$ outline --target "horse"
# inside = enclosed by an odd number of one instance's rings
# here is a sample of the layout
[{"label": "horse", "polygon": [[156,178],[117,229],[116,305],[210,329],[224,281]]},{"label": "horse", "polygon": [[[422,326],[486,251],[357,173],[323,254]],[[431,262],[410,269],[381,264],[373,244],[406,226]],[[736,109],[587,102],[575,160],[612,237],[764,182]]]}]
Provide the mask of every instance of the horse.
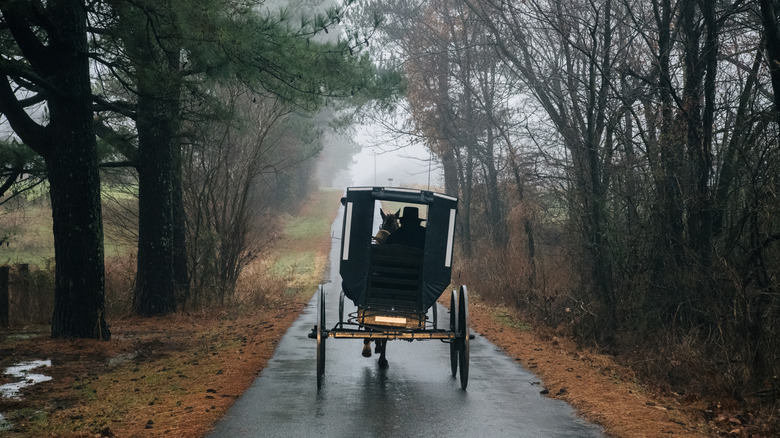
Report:
[{"label": "horse", "polygon": [[380,244],[384,243],[387,238],[392,232],[396,231],[399,227],[399,223],[398,218],[400,214],[400,209],[395,213],[390,212],[386,213],[380,207],[380,213],[382,220],[382,222],[377,233],[374,237],[375,242]]},{"label": "horse", "polygon": [[[374,240],[379,244],[383,244],[389,235],[399,228],[398,218],[400,215],[400,209],[394,213],[390,212],[386,213],[380,207],[380,213],[382,220],[382,222],[377,233],[374,237]],[[374,353],[380,354],[379,365],[382,368],[387,368],[389,365],[385,355],[387,340],[376,340]],[[362,356],[367,357],[371,357],[372,354],[370,345],[371,339],[364,339],[364,343],[362,352]]]}]

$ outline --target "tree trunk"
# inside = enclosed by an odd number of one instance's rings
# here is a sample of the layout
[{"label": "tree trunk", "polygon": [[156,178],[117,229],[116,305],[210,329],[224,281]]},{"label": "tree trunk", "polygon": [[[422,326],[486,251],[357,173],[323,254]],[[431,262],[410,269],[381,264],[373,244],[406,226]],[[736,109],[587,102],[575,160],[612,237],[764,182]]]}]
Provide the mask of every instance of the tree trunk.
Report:
[{"label": "tree trunk", "polygon": [[684,79],[681,111],[680,115],[686,129],[686,140],[687,158],[686,167],[688,171],[681,174],[684,182],[684,196],[686,200],[686,208],[687,242],[698,256],[706,239],[703,220],[706,198],[706,180],[702,189],[700,182],[703,174],[708,174],[705,161],[704,138],[702,113],[703,83],[706,66],[704,61],[700,55],[701,35],[701,27],[697,24],[698,18],[696,11],[697,0],[686,0],[681,3],[682,38],[685,48],[683,68],[683,75]]},{"label": "tree trunk", "polygon": [[495,140],[492,127],[488,127],[487,134],[487,139],[485,147],[485,165],[487,172],[487,177],[485,182],[488,196],[488,204],[490,207],[490,225],[493,242],[497,248],[505,248],[508,240],[508,235],[504,213],[504,208],[501,202],[501,190],[498,183],[498,171],[496,168],[496,161],[494,148]]},{"label": "tree trunk", "polygon": [[61,24],[71,36],[60,50],[50,52],[61,59],[52,60],[53,65],[58,65],[62,70],[59,82],[62,95],[52,95],[49,101],[50,121],[48,128],[51,151],[44,156],[50,188],[55,252],[55,305],[52,322],[52,337],[82,337],[109,339],[110,335],[105,319],[104,304],[104,287],[105,281],[102,215],[96,139],[93,128],[90,84],[88,68],[85,13],[78,1],[62,6]]},{"label": "tree trunk", "polygon": [[673,75],[671,66],[673,13],[673,8],[670,0],[660,0],[653,3],[658,34],[657,51],[655,55],[659,66],[657,89],[660,106],[659,137],[653,138],[648,147],[648,158],[656,186],[655,205],[651,212],[653,228],[651,232],[653,236],[651,259],[651,274],[658,286],[654,288],[654,297],[648,299],[647,306],[662,307],[661,315],[675,315],[675,309],[679,299],[681,286],[679,276],[683,269],[683,255],[684,211],[681,175],[686,174],[683,170],[684,156],[683,129],[675,118],[673,109],[674,105],[673,93],[675,89],[672,79]]},{"label": "tree trunk", "polygon": [[172,162],[173,230],[173,262],[174,280],[177,297],[177,301],[181,306],[185,305],[186,301],[189,297],[189,286],[190,286],[187,263],[186,228],[186,215],[183,200],[183,186],[182,188],[183,175],[182,166],[183,166],[181,145],[179,141],[174,141],[171,148],[172,156]]},{"label": "tree trunk", "polygon": [[10,266],[4,265],[0,267],[0,328],[8,328],[10,323],[10,309],[9,290],[10,280],[9,282]]},{"label": "tree trunk", "polygon": [[716,185],[713,218],[713,236],[719,236],[723,229],[726,212],[726,202],[737,174],[737,162],[735,158],[742,147],[753,128],[752,118],[749,113],[748,108],[758,76],[763,57],[763,49],[759,44],[751,69],[739,98],[739,104],[735,114],[734,127],[724,152],[720,153],[721,168]]},{"label": "tree trunk", "polygon": [[133,305],[134,312],[142,316],[164,315],[175,311],[174,267],[173,198],[172,144],[176,130],[175,120],[178,114],[178,89],[174,92],[162,75],[146,71],[138,71],[138,113],[137,126],[139,138],[139,228],[136,287]]},{"label": "tree trunk", "polygon": [[[439,147],[442,152],[441,157],[445,183],[445,193],[452,196],[459,196],[458,172],[456,158],[452,148],[453,147],[450,143]],[[444,143],[446,140],[442,140]]]},{"label": "tree trunk", "polygon": [[[534,229],[530,214],[523,212],[523,226],[526,238],[526,247],[529,264],[528,284],[531,291],[536,290],[537,282],[537,274],[535,254],[535,248]],[[508,156],[517,190],[517,199],[522,207],[525,208],[525,183],[519,166],[517,162],[517,153],[511,144],[507,135],[503,134],[508,146]]]},{"label": "tree trunk", "polygon": [[[102,217],[100,197],[100,187],[94,134],[87,138],[72,134],[68,140],[66,132],[76,134],[85,129],[84,123],[91,124],[91,118],[82,121],[81,129],[63,129],[59,138],[61,143],[46,160],[52,210],[55,253],[55,305],[52,322],[52,336],[109,339],[110,333],[105,320],[104,303],[104,262]],[[84,147],[90,143],[91,138],[91,154],[85,154]],[[52,125],[55,118],[52,110]]]},{"label": "tree trunk", "polygon": [[58,67],[52,82],[58,84],[60,93],[52,93],[48,102],[50,121],[48,127],[49,153],[44,156],[50,188],[55,252],[55,305],[52,322],[52,336],[109,339],[110,333],[105,320],[104,303],[104,287],[105,281],[102,215],[96,139],[93,128],[91,95],[86,32],[86,17],[83,5],[77,1],[63,1],[50,4],[52,16],[56,13],[61,33],[51,42],[51,64]]},{"label": "tree trunk", "polygon": [[[439,102],[436,106],[436,110],[439,115],[437,124],[442,137],[438,142],[437,146],[442,162],[446,193],[452,196],[459,196],[459,187],[458,166],[455,149],[458,143],[452,138],[452,134],[455,130],[450,106],[444,103],[449,101],[450,89],[450,62],[449,51],[442,48],[434,59],[435,73],[437,80],[435,97]],[[441,46],[446,46],[447,40],[438,42]]]},{"label": "tree trunk", "polygon": [[[471,256],[473,247],[471,237],[471,211],[473,180],[473,156],[470,150],[466,149],[465,166],[459,163],[462,184],[461,205],[458,222],[461,230],[461,245],[464,253],[467,257]],[[462,164],[465,159],[462,158],[457,161]]]},{"label": "tree trunk", "polygon": [[778,11],[780,11],[780,6],[776,0],[760,0],[761,16],[765,34],[767,53],[767,57],[774,95],[774,101],[776,113],[776,119],[780,125],[780,25],[778,22]]}]

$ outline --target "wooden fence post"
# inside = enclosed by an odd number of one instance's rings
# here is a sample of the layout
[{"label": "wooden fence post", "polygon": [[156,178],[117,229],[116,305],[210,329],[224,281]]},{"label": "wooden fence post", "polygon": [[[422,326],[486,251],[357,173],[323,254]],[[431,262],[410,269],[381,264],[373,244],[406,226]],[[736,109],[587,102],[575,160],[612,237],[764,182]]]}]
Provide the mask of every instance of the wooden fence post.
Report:
[{"label": "wooden fence post", "polygon": [[9,328],[10,318],[10,309],[9,278],[10,266],[0,266],[0,327]]}]

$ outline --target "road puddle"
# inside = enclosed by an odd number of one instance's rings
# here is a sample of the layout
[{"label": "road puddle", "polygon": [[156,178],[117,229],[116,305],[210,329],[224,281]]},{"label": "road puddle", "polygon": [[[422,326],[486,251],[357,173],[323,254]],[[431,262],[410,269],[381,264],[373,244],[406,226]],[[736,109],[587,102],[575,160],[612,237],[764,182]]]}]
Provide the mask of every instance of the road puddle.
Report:
[{"label": "road puddle", "polygon": [[0,385],[0,397],[6,398],[19,399],[21,390],[24,388],[46,381],[52,380],[52,377],[42,374],[31,372],[42,367],[51,367],[51,360],[37,360],[35,361],[22,362],[6,368],[4,374],[17,381]]}]

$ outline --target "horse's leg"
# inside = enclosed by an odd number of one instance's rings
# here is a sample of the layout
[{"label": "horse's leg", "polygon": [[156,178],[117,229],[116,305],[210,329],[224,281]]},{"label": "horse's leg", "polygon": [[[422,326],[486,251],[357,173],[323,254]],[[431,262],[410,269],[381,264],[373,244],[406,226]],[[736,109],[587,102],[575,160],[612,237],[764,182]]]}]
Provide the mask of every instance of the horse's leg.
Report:
[{"label": "horse's leg", "polygon": [[[377,347],[377,349],[380,350],[380,354],[379,363],[380,368],[386,368],[390,365],[389,364],[386,358],[386,346],[387,340],[378,340],[376,341]],[[381,347],[380,349],[380,345],[381,343]]]},{"label": "horse's leg", "polygon": [[371,340],[369,339],[364,339],[364,343],[362,351],[362,356],[367,357],[371,357],[372,353],[371,352],[371,348],[370,344]]}]

